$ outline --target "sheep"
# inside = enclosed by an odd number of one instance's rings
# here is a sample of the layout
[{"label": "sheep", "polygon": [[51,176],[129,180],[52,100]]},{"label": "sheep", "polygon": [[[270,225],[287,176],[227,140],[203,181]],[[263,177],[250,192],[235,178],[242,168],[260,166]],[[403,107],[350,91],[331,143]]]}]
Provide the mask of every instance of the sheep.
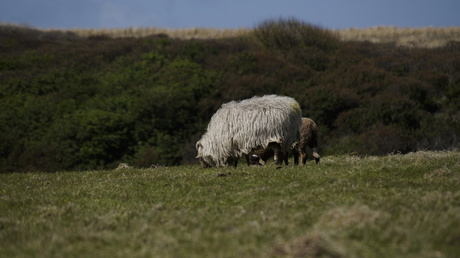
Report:
[{"label": "sheep", "polygon": [[[318,152],[317,129],[318,131],[317,125],[312,119],[303,117],[302,120],[302,125],[300,131],[300,141],[293,144],[291,150],[292,148],[294,158],[294,162],[297,166],[299,163],[299,152],[302,159],[302,164],[305,165],[307,160],[307,154],[306,150],[307,146],[311,148],[313,157],[314,157],[317,165],[320,161],[320,156]],[[271,149],[260,149],[255,152],[256,157],[253,157],[253,164],[257,159],[257,163],[264,163],[274,155],[273,150]],[[288,155],[284,155],[286,166],[288,163]]]},{"label": "sheep", "polygon": [[266,95],[261,97],[255,97],[240,101],[232,101],[221,106],[212,117],[208,125],[207,130],[200,140],[196,144],[197,153],[197,158],[203,168],[214,166],[218,167],[232,165],[236,167],[239,158],[245,155],[249,166],[249,154],[253,151],[259,149],[271,149],[274,153],[276,163],[283,160],[283,154],[287,152],[292,144],[299,141],[302,112],[297,101],[290,97],[273,95]]},{"label": "sheep", "polygon": [[307,146],[312,150],[312,155],[315,159],[317,165],[320,161],[320,156],[318,150],[318,128],[316,123],[312,119],[308,118],[302,118],[302,125],[300,133],[301,134],[300,141],[298,146],[298,150],[300,153],[302,160],[302,164],[305,165],[307,158],[307,154],[306,150]]}]

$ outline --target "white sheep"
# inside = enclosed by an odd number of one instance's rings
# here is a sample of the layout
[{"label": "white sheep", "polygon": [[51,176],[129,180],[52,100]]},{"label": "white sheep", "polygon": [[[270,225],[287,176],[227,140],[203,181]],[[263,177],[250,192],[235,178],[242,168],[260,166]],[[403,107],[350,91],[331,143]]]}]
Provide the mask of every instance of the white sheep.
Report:
[{"label": "white sheep", "polygon": [[274,152],[275,160],[277,164],[283,160],[283,154],[287,152],[295,142],[299,142],[302,113],[299,104],[291,97],[272,95],[267,95],[262,97],[255,97],[240,101],[232,101],[223,105],[212,117],[208,125],[206,133],[202,137],[196,144],[196,148],[198,153],[197,158],[203,167],[215,166],[217,167],[230,165],[237,166],[238,159],[243,156],[246,156],[249,165],[248,155],[254,150],[271,148]]}]

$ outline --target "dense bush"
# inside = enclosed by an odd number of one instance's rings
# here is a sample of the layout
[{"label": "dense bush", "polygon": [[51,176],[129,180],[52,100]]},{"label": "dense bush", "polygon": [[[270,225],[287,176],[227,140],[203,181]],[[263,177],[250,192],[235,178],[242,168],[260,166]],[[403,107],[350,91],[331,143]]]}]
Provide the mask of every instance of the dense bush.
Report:
[{"label": "dense bush", "polygon": [[434,49],[402,48],[387,44],[375,44],[364,42],[340,42],[331,32],[294,20],[265,21],[248,36],[215,40],[186,40],[172,39],[161,35],[142,38],[126,38],[114,39],[102,36],[83,38],[68,34],[52,34],[31,30],[1,30],[0,46],[0,171],[51,171],[76,169],[83,170],[115,167],[121,161],[140,167],[148,167],[154,164],[173,165],[194,162],[194,143],[204,131],[211,116],[225,101],[266,94],[289,95],[298,100],[305,114],[319,124],[320,150],[323,154],[350,152],[361,154],[381,154],[413,151],[419,149],[443,149],[460,147],[460,43],[453,42],[442,48]]},{"label": "dense bush", "polygon": [[279,50],[289,52],[289,51],[307,48],[314,48],[325,51],[332,51],[339,47],[338,39],[332,35],[333,34],[317,26],[306,24],[295,19],[280,19],[278,20],[269,20],[264,22],[255,29],[254,33],[257,39],[266,47],[273,50]]}]

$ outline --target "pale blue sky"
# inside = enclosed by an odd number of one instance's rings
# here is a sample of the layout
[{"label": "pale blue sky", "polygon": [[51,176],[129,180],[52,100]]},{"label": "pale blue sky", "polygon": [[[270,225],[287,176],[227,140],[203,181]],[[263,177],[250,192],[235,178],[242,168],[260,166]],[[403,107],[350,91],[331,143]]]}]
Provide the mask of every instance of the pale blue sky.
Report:
[{"label": "pale blue sky", "polygon": [[364,28],[377,26],[424,27],[428,26],[441,27],[460,26],[460,0],[305,0],[0,0],[0,22],[31,26],[41,28],[114,28],[137,27],[182,28],[198,27],[215,28],[238,28],[243,27],[252,28],[269,18],[291,17],[330,29],[351,28]]}]

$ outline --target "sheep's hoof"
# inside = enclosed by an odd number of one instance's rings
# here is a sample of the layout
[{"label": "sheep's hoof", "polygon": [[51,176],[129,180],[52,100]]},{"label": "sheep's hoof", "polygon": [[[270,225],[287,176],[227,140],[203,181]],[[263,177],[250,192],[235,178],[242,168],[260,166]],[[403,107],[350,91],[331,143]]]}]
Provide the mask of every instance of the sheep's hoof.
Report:
[{"label": "sheep's hoof", "polygon": [[282,167],[283,166],[280,166],[276,167],[276,169],[281,169]]}]

